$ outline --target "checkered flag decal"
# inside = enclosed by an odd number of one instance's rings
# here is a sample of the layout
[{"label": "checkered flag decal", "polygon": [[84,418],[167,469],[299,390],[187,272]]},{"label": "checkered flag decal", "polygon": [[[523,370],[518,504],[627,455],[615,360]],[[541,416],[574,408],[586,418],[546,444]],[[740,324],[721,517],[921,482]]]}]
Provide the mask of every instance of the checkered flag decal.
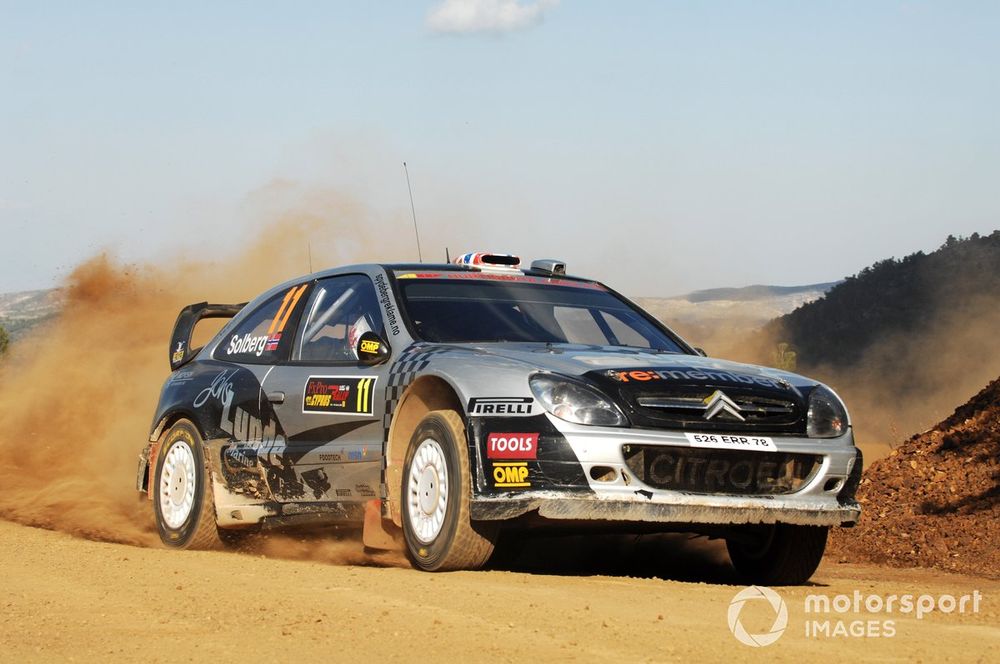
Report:
[{"label": "checkered flag decal", "polygon": [[390,369],[386,390],[386,407],[383,419],[384,435],[384,441],[387,442],[393,413],[407,387],[411,384],[428,365],[432,355],[448,351],[448,349],[423,343],[414,343],[404,350]]},{"label": "checkered flag decal", "polygon": [[[383,417],[383,450],[387,446],[390,428],[394,411],[406,389],[420,374],[429,364],[432,355],[447,352],[446,348],[423,343],[414,343],[404,349],[390,369],[385,393],[386,399],[385,409]],[[386,459],[383,454],[382,475],[383,498],[387,497],[385,493],[385,469]]]}]

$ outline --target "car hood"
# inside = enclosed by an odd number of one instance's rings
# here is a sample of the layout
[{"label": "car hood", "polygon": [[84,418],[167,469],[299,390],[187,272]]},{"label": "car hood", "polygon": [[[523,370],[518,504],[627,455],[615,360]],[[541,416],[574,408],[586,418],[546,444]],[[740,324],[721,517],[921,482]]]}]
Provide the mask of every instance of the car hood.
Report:
[{"label": "car hood", "polygon": [[817,382],[786,371],[703,356],[649,351],[635,348],[566,344],[523,343],[477,344],[471,348],[478,354],[498,357],[522,363],[531,368],[572,376],[610,377],[620,382],[641,383],[658,381],[725,385],[729,383],[780,391],[790,390],[798,392],[798,388],[812,388]]}]

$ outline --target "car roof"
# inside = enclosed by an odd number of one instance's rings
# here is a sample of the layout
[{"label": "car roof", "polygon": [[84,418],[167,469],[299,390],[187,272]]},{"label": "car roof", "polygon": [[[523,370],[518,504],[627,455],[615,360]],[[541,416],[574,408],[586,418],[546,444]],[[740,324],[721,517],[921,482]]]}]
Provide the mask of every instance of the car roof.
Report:
[{"label": "car roof", "polygon": [[[309,279],[315,279],[353,272],[369,271],[373,268],[381,268],[391,273],[396,272],[414,271],[427,272],[462,272],[495,274],[512,273],[516,270],[500,270],[482,269],[478,267],[445,263],[364,263],[330,268],[299,277],[289,282],[302,282]],[[596,281],[585,277],[570,275],[551,275],[541,272],[518,268],[516,271],[529,276],[546,276],[554,278],[588,282]]]},{"label": "car roof", "polygon": [[[514,273],[516,270],[484,270],[477,267],[444,263],[361,263],[334,267],[298,276],[276,285],[259,294],[247,304],[255,305],[276,293],[295,285],[313,280],[353,273],[369,273],[375,270],[384,270],[391,275],[395,272],[405,271],[436,272],[461,272],[493,274]],[[588,283],[599,283],[592,279],[569,275],[552,275],[527,269],[517,269],[516,272],[529,276],[554,278],[562,280],[576,281]]]}]

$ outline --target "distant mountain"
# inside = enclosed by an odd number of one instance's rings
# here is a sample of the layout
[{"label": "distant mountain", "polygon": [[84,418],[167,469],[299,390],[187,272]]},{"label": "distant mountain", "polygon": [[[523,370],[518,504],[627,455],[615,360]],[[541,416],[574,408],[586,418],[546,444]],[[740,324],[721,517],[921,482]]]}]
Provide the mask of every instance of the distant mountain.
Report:
[{"label": "distant mountain", "polygon": [[799,286],[754,285],[736,288],[718,288],[695,291],[679,298],[690,302],[725,301],[755,301],[779,299],[788,296],[803,296],[810,301],[827,292],[841,282],[835,281]]},{"label": "distant mountain", "polygon": [[30,328],[55,316],[59,311],[62,305],[61,292],[57,289],[49,289],[0,294],[0,323],[8,332],[13,340],[24,335]]}]

